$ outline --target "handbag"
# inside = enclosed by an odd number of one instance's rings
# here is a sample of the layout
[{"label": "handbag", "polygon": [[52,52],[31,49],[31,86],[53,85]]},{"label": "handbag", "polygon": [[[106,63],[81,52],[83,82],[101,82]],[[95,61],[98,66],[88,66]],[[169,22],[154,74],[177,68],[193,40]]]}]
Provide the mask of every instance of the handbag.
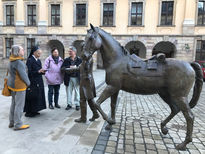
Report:
[{"label": "handbag", "polygon": [[11,96],[11,92],[8,87],[7,83],[8,79],[8,69],[7,71],[6,78],[4,80],[4,87],[2,91],[2,95],[5,96]]}]

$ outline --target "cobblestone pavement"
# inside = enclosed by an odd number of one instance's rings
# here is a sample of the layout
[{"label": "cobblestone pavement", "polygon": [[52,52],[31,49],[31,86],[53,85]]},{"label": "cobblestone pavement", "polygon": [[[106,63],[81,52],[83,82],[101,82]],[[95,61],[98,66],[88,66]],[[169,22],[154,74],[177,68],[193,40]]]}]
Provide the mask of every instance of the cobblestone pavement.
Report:
[{"label": "cobblestone pavement", "polygon": [[170,111],[169,107],[163,101],[158,95],[150,95],[146,96],[140,95],[136,95],[121,91],[119,96],[119,100],[118,106],[116,110],[116,123],[111,131],[107,131],[103,128],[94,148],[92,154],[103,153],[126,153],[149,154],[168,154],[166,153],[175,154],[181,153],[186,154],[205,154],[205,113],[204,115],[205,107],[205,87],[204,85],[200,99],[196,107],[192,110],[195,116],[194,130],[193,135],[193,142],[187,145],[188,149],[185,151],[179,151],[175,150],[175,146],[183,141],[185,137],[186,129],[185,120],[181,112],[173,118],[167,125],[169,132],[166,136],[161,133],[160,126],[161,121],[165,119],[169,115]]}]

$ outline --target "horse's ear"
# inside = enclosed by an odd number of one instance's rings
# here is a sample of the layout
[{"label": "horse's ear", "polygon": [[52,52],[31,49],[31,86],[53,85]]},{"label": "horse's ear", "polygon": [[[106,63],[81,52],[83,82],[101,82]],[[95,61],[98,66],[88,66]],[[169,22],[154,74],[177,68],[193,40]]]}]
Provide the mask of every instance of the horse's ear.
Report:
[{"label": "horse's ear", "polygon": [[90,26],[91,28],[95,33],[95,28],[90,22]]}]

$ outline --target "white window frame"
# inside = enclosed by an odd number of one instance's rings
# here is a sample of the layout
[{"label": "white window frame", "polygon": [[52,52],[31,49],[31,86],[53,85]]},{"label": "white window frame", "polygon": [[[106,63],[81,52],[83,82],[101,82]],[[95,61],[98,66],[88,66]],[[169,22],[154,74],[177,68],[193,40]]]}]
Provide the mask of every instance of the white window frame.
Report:
[{"label": "white window frame", "polygon": [[200,1],[204,1],[205,3],[205,0],[196,0],[196,9],[195,14],[196,12],[195,17],[195,25],[198,26],[205,26],[205,25],[198,25],[198,2]]},{"label": "white window frame", "polygon": [[[35,39],[35,45],[37,42],[37,38],[36,38],[32,35],[31,34],[27,37],[25,37],[25,43],[26,41],[25,46],[26,51],[28,47],[28,39]],[[27,58],[28,53],[26,53],[25,55],[24,53],[24,58],[27,59],[28,57]]]},{"label": "white window frame", "polygon": [[[116,4],[117,6],[116,0],[101,0],[101,14],[100,23],[101,27],[115,27],[116,25]],[[113,25],[109,26],[103,25],[103,4],[105,4],[106,3],[113,3]]]},{"label": "white window frame", "polygon": [[16,7],[17,7],[16,1],[12,1],[10,2],[7,1],[3,2],[3,24],[4,26],[8,26],[10,25],[6,25],[6,6],[11,5],[15,6],[14,7],[14,25],[13,26],[17,25],[16,24],[16,17],[17,11]]},{"label": "white window frame", "polygon": [[[87,27],[88,25],[88,4],[87,0],[86,1],[80,0],[78,1],[74,1],[73,4],[73,26],[80,27]],[[76,25],[76,17],[77,19],[76,12],[77,14],[76,7],[77,9],[76,5],[79,4],[85,4],[86,6],[86,20],[85,25]]]},{"label": "white window frame", "polygon": [[[145,16],[145,10],[146,0],[129,0],[129,11],[128,26],[136,27],[135,26],[137,27],[144,26]],[[142,2],[143,4],[143,8],[142,12],[143,10],[142,15],[142,25],[131,25],[131,15],[132,3],[139,3],[137,2]]]},{"label": "white window frame", "polygon": [[[159,18],[158,22],[158,26],[161,27],[170,27],[175,26],[176,12],[176,10],[177,0],[159,0],[159,9],[158,20]],[[161,25],[161,14],[162,6],[162,2],[166,2],[167,1],[173,1],[174,2],[173,15],[172,25]]]},{"label": "white window frame", "polygon": [[34,27],[38,26],[39,16],[39,2],[34,0],[35,1],[26,0],[26,2],[24,2],[24,7],[25,11],[24,15],[25,19],[25,25],[31,27],[33,26],[29,26],[28,23],[28,5],[36,5],[36,25]]},{"label": "white window frame", "polygon": [[[62,15],[63,17],[62,10],[63,2],[62,1],[52,0],[48,2],[48,25],[51,27],[60,27],[62,26]],[[56,25],[56,26],[55,25],[51,25],[51,5],[60,5],[60,25]]]},{"label": "white window frame", "polygon": [[6,56],[7,52],[6,54],[7,50],[6,52],[6,39],[11,39],[12,37],[13,41],[13,46],[15,43],[15,38],[12,36],[8,35],[4,37],[3,40],[4,46],[3,44],[4,48],[3,47],[4,51],[3,56],[5,58],[9,58],[7,57]]}]

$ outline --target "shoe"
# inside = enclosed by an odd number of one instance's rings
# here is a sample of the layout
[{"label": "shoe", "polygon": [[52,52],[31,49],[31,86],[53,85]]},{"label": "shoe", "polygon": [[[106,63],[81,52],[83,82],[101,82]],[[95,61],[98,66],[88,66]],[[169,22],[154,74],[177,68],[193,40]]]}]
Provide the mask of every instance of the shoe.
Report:
[{"label": "shoe", "polygon": [[93,117],[88,120],[91,121],[95,121],[95,119],[98,119],[100,117],[99,114],[95,114],[92,116]]},{"label": "shoe", "polygon": [[81,123],[86,123],[86,119],[79,118],[74,120],[76,121],[74,122]]},{"label": "shoe", "polygon": [[68,110],[72,108],[72,106],[68,105],[67,106],[65,110]]},{"label": "shoe", "polygon": [[81,106],[76,106],[76,111],[79,111],[80,107]]},{"label": "shoe", "polygon": [[55,104],[56,109],[57,108],[61,108],[59,104]]},{"label": "shoe", "polygon": [[18,128],[14,128],[14,130],[22,130],[27,129],[31,126],[29,125],[22,125],[22,126]]},{"label": "shoe", "polygon": [[32,113],[27,113],[26,112],[25,117],[33,117],[37,115],[33,113]]},{"label": "shoe", "polygon": [[14,124],[8,124],[10,125],[7,127],[12,128],[14,127]]},{"label": "shoe", "polygon": [[53,105],[49,105],[49,109],[54,109]]}]

